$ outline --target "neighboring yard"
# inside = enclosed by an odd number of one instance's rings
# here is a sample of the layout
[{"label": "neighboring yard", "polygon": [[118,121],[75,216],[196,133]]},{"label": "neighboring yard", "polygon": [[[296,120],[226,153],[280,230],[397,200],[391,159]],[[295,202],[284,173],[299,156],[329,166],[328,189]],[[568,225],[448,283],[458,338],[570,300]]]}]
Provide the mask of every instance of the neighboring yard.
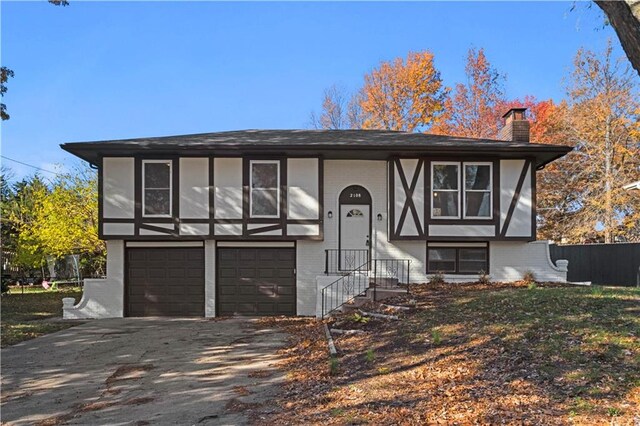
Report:
[{"label": "neighboring yard", "polygon": [[78,302],[83,292],[79,287],[63,288],[56,290],[45,290],[40,287],[25,287],[23,295],[21,287],[11,287],[9,294],[1,296],[1,346],[4,347],[37,337],[41,335],[65,329],[78,324],[80,322],[62,321],[62,297],[74,297]]},{"label": "neighboring yard", "polygon": [[415,286],[412,290],[417,306],[397,321],[357,319],[352,313],[339,327],[365,329],[365,334],[336,338],[339,356],[331,361],[321,323],[298,319],[264,319],[266,325],[275,322],[292,333],[291,345],[285,352],[289,383],[274,404],[279,407],[272,415],[255,417],[260,424],[422,424],[426,423],[609,424],[638,424],[640,420],[640,290],[632,288],[564,287],[553,285],[528,286],[523,284]]}]

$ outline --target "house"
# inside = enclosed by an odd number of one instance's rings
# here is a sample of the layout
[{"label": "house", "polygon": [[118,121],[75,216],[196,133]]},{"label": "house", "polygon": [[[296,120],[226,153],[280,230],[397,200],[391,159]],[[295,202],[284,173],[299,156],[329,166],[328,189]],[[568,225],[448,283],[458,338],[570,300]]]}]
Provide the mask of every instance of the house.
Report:
[{"label": "house", "polygon": [[66,143],[60,147],[95,166],[99,172],[99,235],[107,243],[107,275],[105,280],[86,280],[84,298],[74,307],[74,300],[64,300],[66,318],[139,316],[322,315],[368,287],[375,278],[378,286],[426,282],[431,274],[441,272],[448,281],[476,280],[481,270],[497,281],[519,280],[530,269],[540,281],[566,281],[566,263],[555,265],[550,261],[547,242],[536,241],[536,171],[570,151],[570,147],[529,143],[529,125],[522,108],[507,112],[501,140],[485,140],[377,130],[253,130],[94,142]]}]

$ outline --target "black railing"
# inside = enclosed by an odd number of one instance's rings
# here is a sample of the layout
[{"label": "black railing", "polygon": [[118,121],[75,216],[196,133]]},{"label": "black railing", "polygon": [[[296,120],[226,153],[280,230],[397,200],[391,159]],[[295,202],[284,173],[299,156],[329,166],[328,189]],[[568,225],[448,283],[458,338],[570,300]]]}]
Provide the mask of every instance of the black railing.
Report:
[{"label": "black railing", "polygon": [[394,289],[401,288],[400,285],[406,286],[407,293],[409,292],[410,274],[410,268],[411,260],[407,259],[374,259],[372,262],[372,275],[370,279],[370,283],[373,288],[373,296],[375,301],[377,296],[376,289]]},{"label": "black railing", "polygon": [[368,249],[325,249],[325,275],[343,275],[355,270],[366,264],[368,269],[368,264],[370,260]]},{"label": "black railing", "polygon": [[370,270],[370,263],[367,259],[367,261],[330,284],[325,287],[321,290],[322,304],[322,319],[329,314],[360,295],[365,294],[370,285],[369,268]]}]

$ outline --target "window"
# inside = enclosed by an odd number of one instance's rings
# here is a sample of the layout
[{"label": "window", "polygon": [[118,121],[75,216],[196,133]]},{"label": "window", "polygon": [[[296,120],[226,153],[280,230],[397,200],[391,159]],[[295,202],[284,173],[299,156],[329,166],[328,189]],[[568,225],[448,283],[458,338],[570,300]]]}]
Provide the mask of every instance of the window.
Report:
[{"label": "window", "polygon": [[453,246],[433,247],[428,247],[427,273],[477,274],[481,271],[488,272],[488,247],[484,244],[483,246],[457,247]]},{"label": "window", "polygon": [[464,213],[464,218],[491,218],[492,214],[492,163],[464,163],[464,204],[465,208]]},{"label": "window", "polygon": [[459,218],[459,205],[460,201],[459,186],[459,163],[434,162],[432,165],[432,216],[439,218]]},{"label": "window", "polygon": [[256,161],[250,162],[250,207],[251,217],[279,217],[279,197],[280,191],[279,187],[280,177],[280,162],[276,160],[274,161]]},{"label": "window", "polygon": [[143,216],[150,217],[162,217],[171,216],[172,212],[171,206],[172,204],[172,164],[171,160],[143,160],[142,164],[143,168],[142,178],[143,180]]},{"label": "window", "polygon": [[488,162],[433,162],[431,171],[432,181],[431,195],[432,208],[431,217],[438,219],[461,219],[461,213],[463,219],[491,219],[493,211],[492,176],[492,163]]},{"label": "window", "polygon": [[357,209],[352,209],[347,213],[346,217],[363,217],[363,214],[361,210]]}]

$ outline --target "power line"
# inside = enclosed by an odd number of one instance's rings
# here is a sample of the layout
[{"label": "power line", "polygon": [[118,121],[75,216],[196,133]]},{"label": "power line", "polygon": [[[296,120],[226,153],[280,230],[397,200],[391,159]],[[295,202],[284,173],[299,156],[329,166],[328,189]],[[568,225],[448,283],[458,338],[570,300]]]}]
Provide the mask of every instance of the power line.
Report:
[{"label": "power line", "polygon": [[56,175],[60,175],[59,173],[48,170],[29,164],[10,158],[3,155],[0,155],[1,158],[20,164],[35,169]]}]

